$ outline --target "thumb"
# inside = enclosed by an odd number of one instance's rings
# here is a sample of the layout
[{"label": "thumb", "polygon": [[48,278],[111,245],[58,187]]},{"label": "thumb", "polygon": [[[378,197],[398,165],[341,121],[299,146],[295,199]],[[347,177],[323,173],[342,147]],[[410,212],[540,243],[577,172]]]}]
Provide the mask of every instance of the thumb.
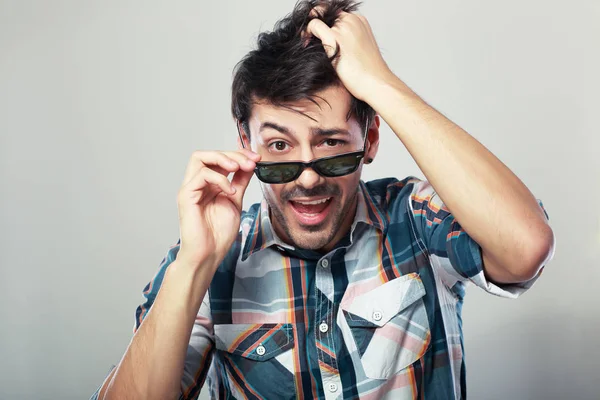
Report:
[{"label": "thumb", "polygon": [[308,24],[306,32],[310,35],[312,35],[320,39],[326,52],[329,57],[332,57],[336,50],[337,44],[334,33],[331,28],[320,19],[314,18]]},{"label": "thumb", "polygon": [[237,206],[238,210],[242,210],[243,197],[251,179],[255,171],[244,171],[240,169],[234,173],[231,184],[234,189],[236,190],[235,194],[229,196]]}]

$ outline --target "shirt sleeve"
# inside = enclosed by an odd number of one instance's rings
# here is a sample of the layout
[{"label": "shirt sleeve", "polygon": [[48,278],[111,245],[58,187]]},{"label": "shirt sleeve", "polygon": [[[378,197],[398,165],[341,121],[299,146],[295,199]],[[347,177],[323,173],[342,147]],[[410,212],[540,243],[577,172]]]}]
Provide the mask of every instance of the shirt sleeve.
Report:
[{"label": "shirt sleeve", "polygon": [[[197,399],[204,382],[211,363],[214,346],[214,334],[210,308],[209,296],[207,292],[194,322],[186,354],[181,385],[181,391],[179,399]],[[152,280],[146,285],[143,291],[144,302],[137,307],[135,314],[135,320],[132,333],[136,333],[152,306],[158,293],[168,267],[176,258],[180,245],[180,240],[170,248],[160,264],[159,270]],[[90,400],[97,399],[99,389],[92,396]]]},{"label": "shirt sleeve", "polygon": [[[412,211],[413,220],[418,236],[423,241],[433,267],[443,283],[449,288],[453,288],[457,283],[470,281],[487,292],[503,297],[516,298],[528,289],[537,281],[543,270],[543,265],[535,277],[525,282],[506,284],[497,284],[487,279],[484,273],[481,247],[466,232],[450,212],[429,182],[417,179],[414,183],[409,204]],[[536,199],[542,209],[547,220],[549,219],[541,201]]]}]

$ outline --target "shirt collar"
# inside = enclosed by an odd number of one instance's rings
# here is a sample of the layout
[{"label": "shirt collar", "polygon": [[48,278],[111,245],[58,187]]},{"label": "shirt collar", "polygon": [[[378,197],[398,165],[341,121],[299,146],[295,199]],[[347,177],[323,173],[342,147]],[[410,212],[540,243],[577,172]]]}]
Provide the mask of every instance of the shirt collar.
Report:
[{"label": "shirt collar", "polygon": [[[306,251],[301,249],[296,249],[291,245],[284,242],[278,237],[273,228],[270,218],[269,208],[265,199],[263,198],[254,220],[251,225],[246,238],[241,260],[244,261],[251,255],[268,247],[276,246],[281,250],[285,249],[291,252]],[[382,200],[374,197],[368,189],[366,184],[361,180],[358,188],[357,199],[357,207],[355,217],[351,229],[351,238],[354,231],[359,223],[362,223],[385,232],[387,228],[387,222],[385,216],[378,203]]]},{"label": "shirt collar", "polygon": [[272,226],[269,214],[269,208],[265,199],[263,197],[254,220],[250,227],[246,238],[241,260],[244,261],[251,255],[268,247],[275,245],[285,249],[293,250],[294,247],[282,241],[275,232]]}]

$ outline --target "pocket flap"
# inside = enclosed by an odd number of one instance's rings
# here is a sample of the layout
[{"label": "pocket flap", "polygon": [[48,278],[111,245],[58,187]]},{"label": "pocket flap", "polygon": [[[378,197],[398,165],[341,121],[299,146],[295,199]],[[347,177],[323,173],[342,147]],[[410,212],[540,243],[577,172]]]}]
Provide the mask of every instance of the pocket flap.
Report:
[{"label": "pocket flap", "polygon": [[349,326],[362,326],[366,327],[371,326],[382,327],[393,317],[420,298],[425,295],[425,289],[418,273],[410,273],[390,281],[354,298],[348,306],[341,306],[346,313],[347,319]]},{"label": "pocket flap", "polygon": [[293,324],[289,323],[266,323],[264,324],[218,324],[214,325],[215,344],[216,348],[230,353],[239,355],[246,358],[258,361],[266,361],[293,347],[294,345],[293,328]]}]

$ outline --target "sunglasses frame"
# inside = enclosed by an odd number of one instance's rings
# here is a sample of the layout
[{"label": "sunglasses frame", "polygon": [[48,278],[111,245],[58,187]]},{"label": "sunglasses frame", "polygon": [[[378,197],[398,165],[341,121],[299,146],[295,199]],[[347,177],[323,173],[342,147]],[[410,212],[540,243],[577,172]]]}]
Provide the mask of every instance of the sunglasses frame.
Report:
[{"label": "sunglasses frame", "polygon": [[[297,179],[301,176],[305,169],[310,168],[318,174],[327,178],[344,176],[352,173],[356,171],[360,164],[360,160],[365,157],[366,145],[368,138],[368,129],[370,125],[370,120],[367,118],[364,134],[365,137],[362,150],[318,158],[307,162],[301,161],[261,162],[257,162],[254,172],[258,179],[267,184],[282,184],[291,182]],[[320,162],[344,157],[357,157],[356,166],[351,170],[340,175],[328,176],[320,172],[318,168],[313,168]],[[277,166],[279,165],[296,165],[300,166],[298,171],[291,179],[280,182],[271,182],[262,180],[258,171],[259,167]],[[241,123],[238,119],[237,124],[238,134],[243,148],[245,148],[244,142],[240,127]]]}]

